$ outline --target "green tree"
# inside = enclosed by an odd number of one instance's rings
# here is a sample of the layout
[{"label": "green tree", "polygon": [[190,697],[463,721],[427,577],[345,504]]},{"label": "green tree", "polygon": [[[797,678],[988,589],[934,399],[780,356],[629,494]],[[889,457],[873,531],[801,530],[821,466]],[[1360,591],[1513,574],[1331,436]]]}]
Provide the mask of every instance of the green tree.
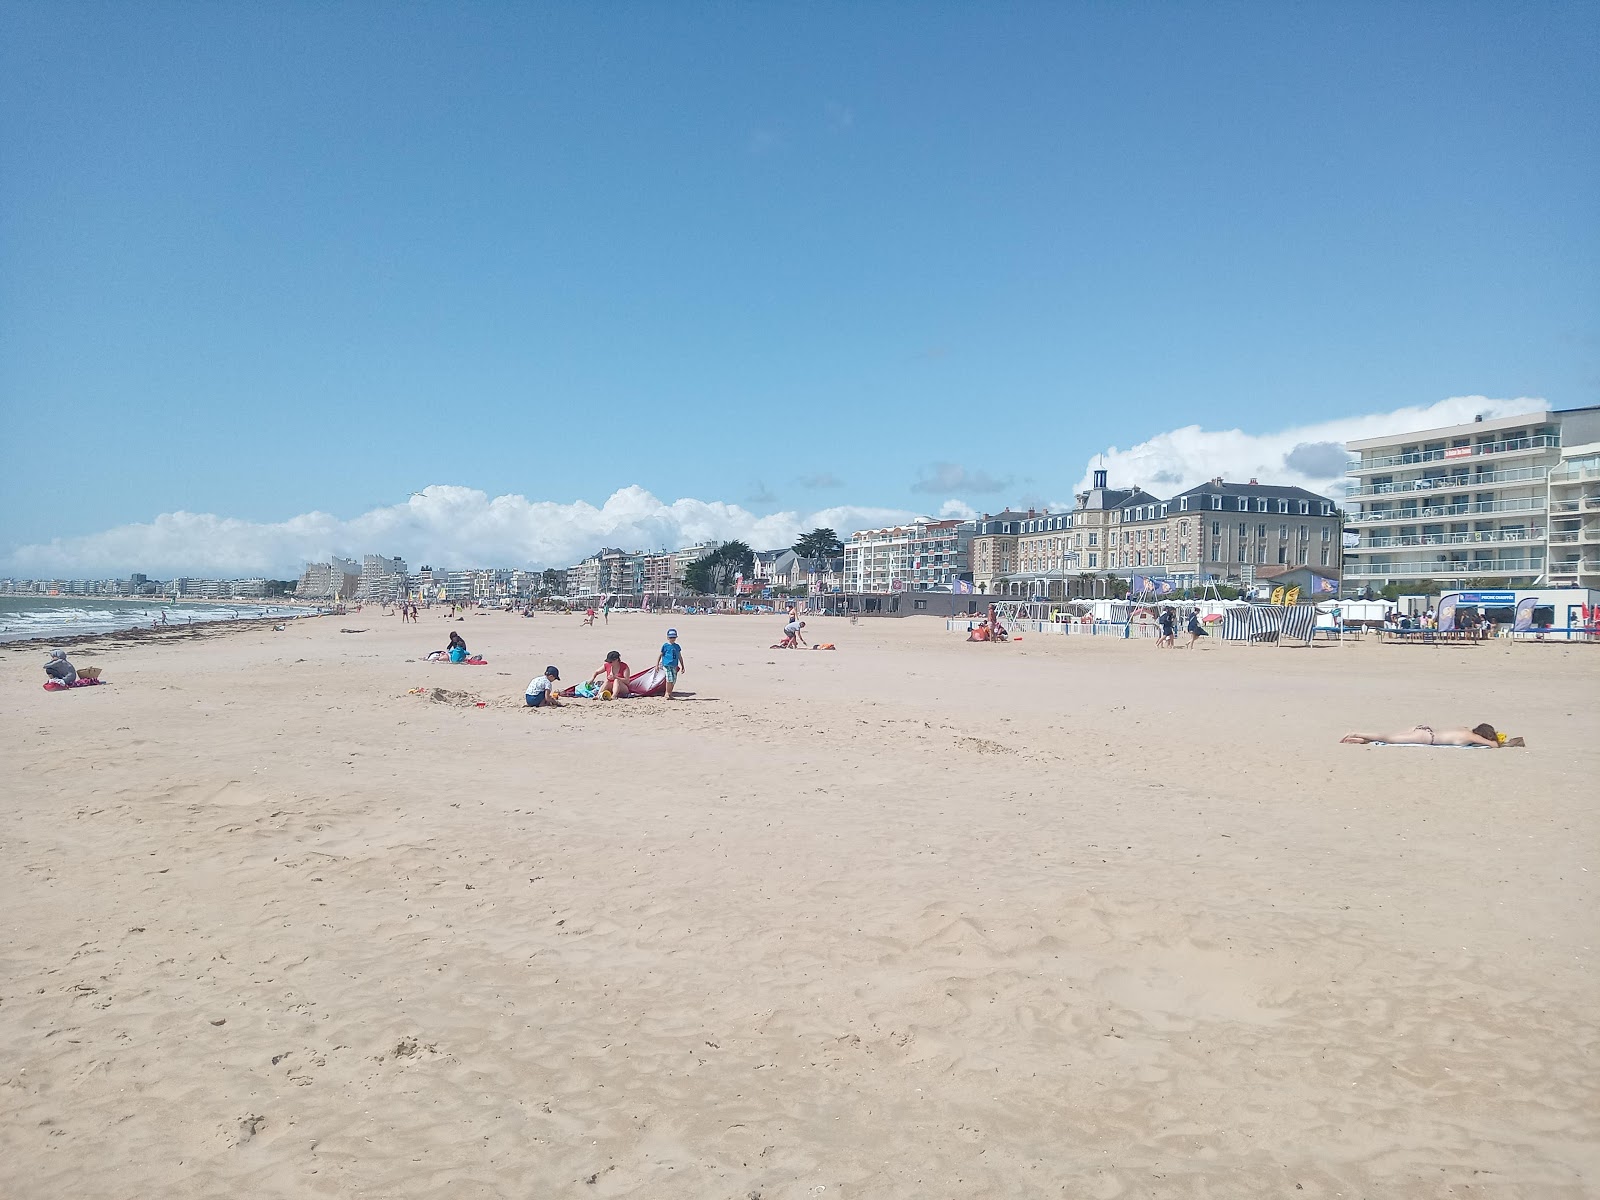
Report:
[{"label": "green tree", "polygon": [[799,538],[791,549],[802,558],[827,560],[840,556],[843,552],[843,544],[834,529],[819,527]]},{"label": "green tree", "polygon": [[564,594],[565,590],[566,579],[565,572],[555,568],[547,568],[540,575],[540,591],[546,595]]},{"label": "green tree", "polygon": [[754,558],[752,549],[742,541],[727,542],[689,565],[684,572],[685,585],[691,591],[703,594],[729,595],[733,592],[736,576],[742,574],[749,578],[754,572]]}]

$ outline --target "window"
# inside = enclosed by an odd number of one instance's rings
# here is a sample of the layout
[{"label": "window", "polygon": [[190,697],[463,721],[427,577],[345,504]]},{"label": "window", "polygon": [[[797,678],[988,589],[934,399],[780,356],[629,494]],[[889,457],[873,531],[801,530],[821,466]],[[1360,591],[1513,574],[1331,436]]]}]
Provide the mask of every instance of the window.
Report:
[{"label": "window", "polygon": [[1093,553],[1088,555],[1088,565],[1092,570],[1098,566],[1098,555]]},{"label": "window", "polygon": [[1309,502],[1303,500],[1299,502],[1299,515],[1308,515],[1309,511]]},{"label": "window", "polygon": [[1267,510],[1267,500],[1264,498],[1258,498],[1256,501],[1256,511],[1260,513],[1265,513]]},{"label": "window", "polygon": [[1257,544],[1256,551],[1256,562],[1263,565],[1266,561],[1266,547],[1264,542]]},{"label": "window", "polygon": [[1330,551],[1328,547],[1324,546],[1321,551],[1321,565],[1326,567],[1326,566],[1330,565]]},{"label": "window", "polygon": [[[1088,536],[1088,543],[1090,547],[1094,547],[1098,545],[1098,532],[1090,532]],[[1093,559],[1094,555],[1090,557]]]},{"label": "window", "polygon": [[1242,512],[1246,512],[1249,511],[1249,502],[1247,498],[1243,497],[1239,497],[1237,502],[1238,510]]},{"label": "window", "polygon": [[1278,500],[1277,510],[1279,514],[1287,514],[1289,510],[1287,500]]},{"label": "window", "polygon": [[1287,549],[1286,545],[1280,543],[1277,550],[1277,562],[1281,565],[1287,565]]},{"label": "window", "polygon": [[1222,507],[1222,497],[1219,495],[1214,495],[1210,497],[1212,510],[1220,510]]},{"label": "window", "polygon": [[1180,504],[1180,511],[1187,511],[1189,506],[1189,497],[1181,497],[1179,502]]},{"label": "window", "polygon": [[1280,539],[1287,539],[1289,535],[1288,532],[1288,524],[1280,524],[1278,535]]},{"label": "window", "polygon": [[1332,515],[1332,505],[1328,502],[1323,502],[1321,505],[1321,515],[1325,517]]},{"label": "window", "polygon": [[1213,521],[1211,531],[1213,538],[1219,538],[1221,535],[1221,525],[1219,521]]},{"label": "window", "polygon": [[1321,540],[1325,543],[1331,542],[1331,527],[1327,526],[1323,526],[1321,532]]},{"label": "window", "polygon": [[1211,555],[1209,561],[1216,562],[1222,561],[1222,543],[1214,541],[1211,547]]},{"label": "window", "polygon": [[1248,535],[1248,524],[1241,522],[1238,527],[1238,535],[1241,541],[1242,542]]},{"label": "window", "polygon": [[1256,531],[1256,536],[1260,539],[1265,539],[1267,536],[1267,526],[1265,523],[1257,524]]},{"label": "window", "polygon": [[1309,527],[1303,524],[1299,526],[1299,539],[1302,543],[1309,539]]},{"label": "window", "polygon": [[1179,537],[1186,540],[1189,535],[1189,522],[1185,520],[1179,522],[1178,531]]}]

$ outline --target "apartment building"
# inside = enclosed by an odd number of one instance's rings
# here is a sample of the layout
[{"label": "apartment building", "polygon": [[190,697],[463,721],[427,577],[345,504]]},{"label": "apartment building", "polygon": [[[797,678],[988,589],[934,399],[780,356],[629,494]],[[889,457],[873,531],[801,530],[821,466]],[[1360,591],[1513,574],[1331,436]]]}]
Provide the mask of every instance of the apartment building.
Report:
[{"label": "apartment building", "polygon": [[985,514],[975,522],[969,543],[968,562],[975,590],[982,593],[999,593],[999,582],[1018,569],[1018,544],[1023,522],[1040,516],[1036,510],[1021,511],[1008,509],[996,514]]},{"label": "apartment building", "polygon": [[1550,585],[1600,589],[1600,440],[1572,445],[1563,445],[1560,462],[1549,471],[1548,482],[1547,580]]},{"label": "apartment building", "polygon": [[[1551,558],[1551,474],[1555,470],[1563,504],[1577,491],[1581,517],[1585,456],[1569,460],[1577,466],[1563,467],[1562,443],[1580,446],[1600,441],[1600,406],[1576,410],[1542,411],[1347,443],[1352,459],[1348,474],[1349,525],[1356,531],[1356,544],[1345,551],[1346,585],[1379,587],[1432,581],[1442,587],[1478,581],[1505,588],[1548,581]],[[1562,563],[1582,562],[1582,554],[1569,553],[1574,543],[1559,541]],[[1574,523],[1563,520],[1562,537]]]},{"label": "apartment building", "polygon": [[844,585],[847,591],[864,593],[915,590],[950,589],[966,569],[967,548],[976,526],[975,522],[944,519],[921,518],[907,525],[855,532],[845,547]]},{"label": "apartment building", "polygon": [[1200,582],[1213,581],[1240,584],[1254,578],[1256,568],[1289,569],[1307,567],[1338,575],[1342,558],[1342,521],[1333,501],[1302,488],[1249,482],[1232,483],[1216,478],[1165,501],[1150,499],[1121,507],[1105,539],[1106,567],[1122,573],[1151,571]]},{"label": "apartment building", "polygon": [[363,556],[357,595],[365,602],[386,603],[405,596],[407,591],[408,579],[407,565],[402,558],[368,554]]}]

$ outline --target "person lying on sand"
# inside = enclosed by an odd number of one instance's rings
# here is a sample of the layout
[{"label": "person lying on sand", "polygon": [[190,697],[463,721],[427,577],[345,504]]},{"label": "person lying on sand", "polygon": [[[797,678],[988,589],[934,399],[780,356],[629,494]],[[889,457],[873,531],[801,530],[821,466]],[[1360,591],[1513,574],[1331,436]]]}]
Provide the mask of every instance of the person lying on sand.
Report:
[{"label": "person lying on sand", "polygon": [[590,683],[598,682],[603,675],[602,692],[609,692],[613,698],[621,698],[630,695],[628,680],[631,673],[627,663],[621,660],[620,651],[612,650],[607,655],[603,666],[591,676]]},{"label": "person lying on sand", "polygon": [[66,686],[72,686],[78,681],[78,675],[63,649],[56,648],[49,651],[49,657],[43,668],[49,678]]},{"label": "person lying on sand", "polygon": [[1525,741],[1522,737],[1510,738],[1497,732],[1492,725],[1485,723],[1471,729],[1459,728],[1436,729],[1422,725],[1395,733],[1367,734],[1351,733],[1340,739],[1343,744],[1360,744],[1383,743],[1394,745],[1430,745],[1460,747],[1525,747]]}]

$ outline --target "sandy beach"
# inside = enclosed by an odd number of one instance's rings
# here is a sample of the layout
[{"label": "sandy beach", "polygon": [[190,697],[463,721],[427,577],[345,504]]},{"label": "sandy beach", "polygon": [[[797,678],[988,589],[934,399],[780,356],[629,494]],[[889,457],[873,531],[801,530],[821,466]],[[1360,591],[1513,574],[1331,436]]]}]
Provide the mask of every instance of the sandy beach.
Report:
[{"label": "sandy beach", "polygon": [[[522,689],[549,662],[577,682],[614,647],[637,669],[653,662],[668,619],[626,613],[590,630],[571,617],[488,614],[411,624],[368,612],[72,651],[113,686],[45,694],[39,649],[0,651],[0,718],[6,741],[4,968],[0,975],[0,1193],[7,1197],[851,1197],[1588,1197],[1600,1193],[1600,991],[1593,968],[1599,886],[1600,647],[1554,645],[1253,647],[1208,643],[1194,653],[1095,639],[969,645],[934,619],[810,622],[838,652],[772,651],[778,618],[681,617],[685,698],[525,710]],[[1340,746],[1348,730],[1487,722],[1528,739],[1525,752]],[[454,627],[489,666],[421,662]]]}]

